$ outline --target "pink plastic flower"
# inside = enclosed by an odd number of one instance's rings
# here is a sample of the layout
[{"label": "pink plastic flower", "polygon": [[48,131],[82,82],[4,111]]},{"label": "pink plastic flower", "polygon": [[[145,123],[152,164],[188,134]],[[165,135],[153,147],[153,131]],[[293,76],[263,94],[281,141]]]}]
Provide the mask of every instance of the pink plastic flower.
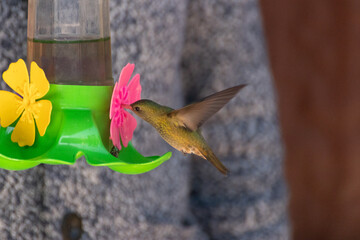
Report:
[{"label": "pink plastic flower", "polygon": [[124,147],[128,147],[128,142],[132,139],[134,131],[137,125],[136,119],[129,113],[124,109],[125,106],[133,103],[141,99],[141,94],[140,75],[136,74],[132,79],[128,85],[128,83],[136,65],[128,63],[122,70],[120,74],[119,81],[115,85],[111,101],[110,110],[110,117],[111,121],[110,130],[110,138],[115,146],[120,150],[121,148],[120,137],[122,143]]}]

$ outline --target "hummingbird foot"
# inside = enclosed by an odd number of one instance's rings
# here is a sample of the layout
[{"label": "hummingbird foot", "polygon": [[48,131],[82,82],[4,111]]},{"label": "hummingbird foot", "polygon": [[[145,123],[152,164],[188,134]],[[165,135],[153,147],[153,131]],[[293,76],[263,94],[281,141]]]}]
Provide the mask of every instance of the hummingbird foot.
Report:
[{"label": "hummingbird foot", "polygon": [[181,151],[184,156],[186,156],[188,153],[184,151]]}]

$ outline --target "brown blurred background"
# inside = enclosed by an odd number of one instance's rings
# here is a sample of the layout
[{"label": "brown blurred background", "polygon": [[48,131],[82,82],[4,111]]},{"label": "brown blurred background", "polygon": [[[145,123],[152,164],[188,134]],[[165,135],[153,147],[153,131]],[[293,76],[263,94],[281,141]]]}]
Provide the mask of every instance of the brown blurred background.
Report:
[{"label": "brown blurred background", "polygon": [[283,137],[286,147],[286,170],[291,192],[290,209],[293,227],[293,236],[295,240],[312,239],[360,239],[360,0],[349,1],[329,0],[324,1],[304,0],[261,0],[265,30],[272,69],[278,93],[278,98]]}]

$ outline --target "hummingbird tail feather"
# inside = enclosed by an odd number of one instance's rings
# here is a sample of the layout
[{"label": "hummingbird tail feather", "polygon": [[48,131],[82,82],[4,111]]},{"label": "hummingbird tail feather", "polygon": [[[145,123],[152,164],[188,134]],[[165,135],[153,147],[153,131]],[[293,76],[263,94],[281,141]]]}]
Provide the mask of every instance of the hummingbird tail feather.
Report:
[{"label": "hummingbird tail feather", "polygon": [[207,149],[209,150],[201,151],[201,153],[206,160],[207,160],[221,172],[222,174],[227,175],[229,171],[228,170],[216,156],[212,151],[211,149]]}]

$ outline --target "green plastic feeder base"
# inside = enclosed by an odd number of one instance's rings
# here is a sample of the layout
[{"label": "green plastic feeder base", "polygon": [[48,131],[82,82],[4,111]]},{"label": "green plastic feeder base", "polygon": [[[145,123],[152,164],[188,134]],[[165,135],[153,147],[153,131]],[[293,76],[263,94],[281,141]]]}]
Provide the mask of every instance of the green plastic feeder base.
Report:
[{"label": "green plastic feeder base", "polygon": [[84,156],[89,164],[95,166],[106,166],[115,171],[126,174],[140,174],[151,170],[157,167],[171,157],[171,151],[161,156],[144,157],[129,143],[128,147],[122,149],[119,153],[118,157],[114,157],[110,152],[111,144],[109,138],[109,108],[113,86],[95,86],[61,85],[51,84],[49,93],[43,98],[48,99],[52,102],[53,107],[50,124],[43,138],[37,133],[34,145],[30,147],[19,147],[18,144],[11,141],[11,134],[16,123],[6,128],[0,128],[0,168],[11,170],[22,170],[34,167],[42,163],[47,164],[74,164],[78,158]]}]

